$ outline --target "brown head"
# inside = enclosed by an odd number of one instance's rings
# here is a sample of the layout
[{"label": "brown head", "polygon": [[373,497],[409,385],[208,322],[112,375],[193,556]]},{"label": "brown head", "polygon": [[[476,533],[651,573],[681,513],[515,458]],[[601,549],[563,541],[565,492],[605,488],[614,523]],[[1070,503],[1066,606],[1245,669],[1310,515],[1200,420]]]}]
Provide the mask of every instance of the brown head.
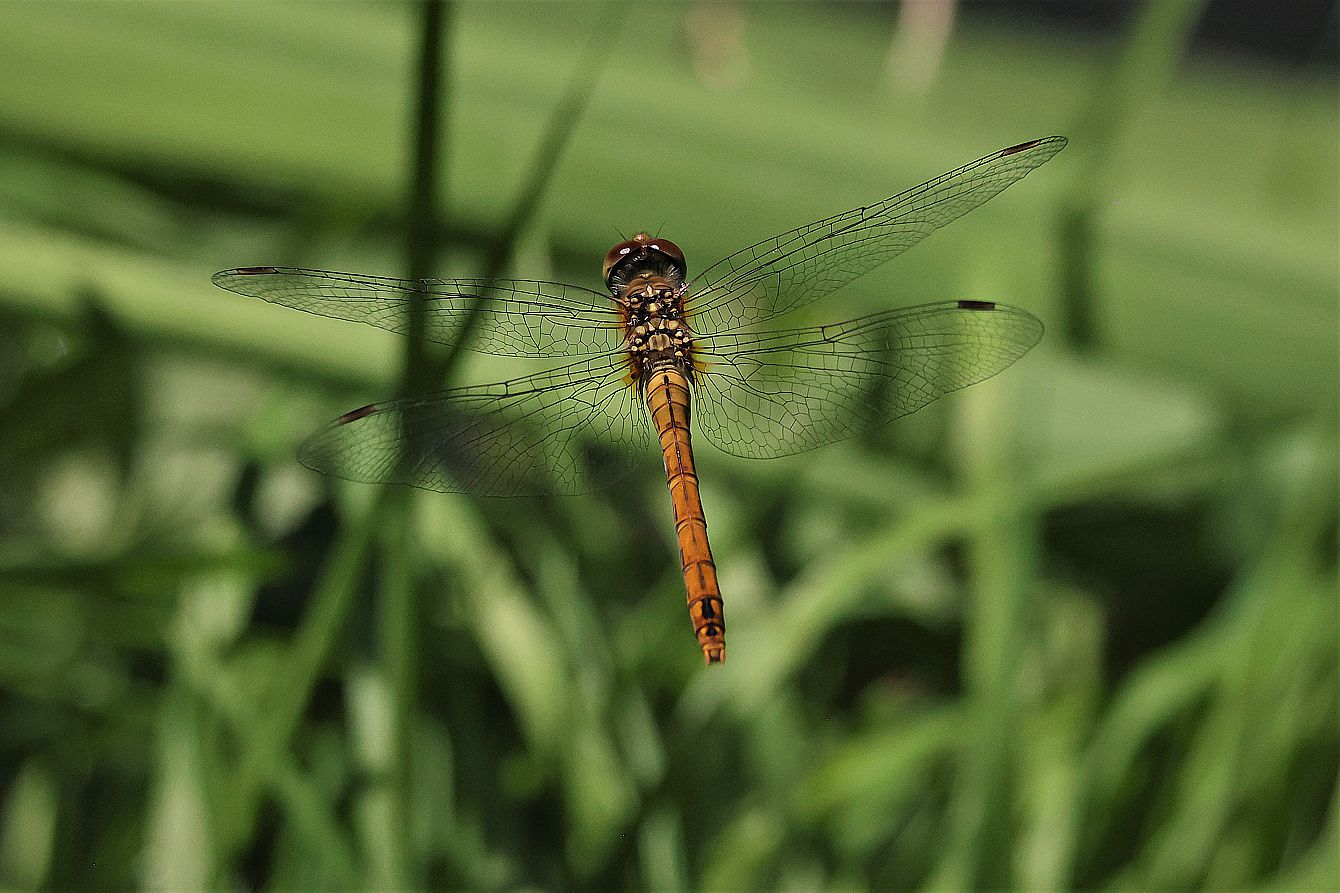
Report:
[{"label": "brown head", "polygon": [[602,277],[611,290],[617,293],[616,280],[621,279],[626,280],[634,275],[634,271],[646,268],[665,276],[672,276],[682,282],[686,274],[686,265],[683,253],[674,243],[662,238],[654,238],[645,232],[639,232],[629,239],[613,246],[605,257],[602,269]]}]

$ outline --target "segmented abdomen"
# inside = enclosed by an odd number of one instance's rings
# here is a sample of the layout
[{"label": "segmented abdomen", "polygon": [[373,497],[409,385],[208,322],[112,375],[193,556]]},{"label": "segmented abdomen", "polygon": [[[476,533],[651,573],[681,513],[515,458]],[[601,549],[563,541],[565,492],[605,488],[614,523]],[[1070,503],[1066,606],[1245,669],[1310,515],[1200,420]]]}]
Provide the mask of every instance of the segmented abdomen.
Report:
[{"label": "segmented abdomen", "polygon": [[685,373],[677,367],[667,366],[652,371],[647,377],[646,397],[660,440],[672,503],[690,614],[694,630],[708,664],[725,662],[725,650],[723,605],[707,534],[707,526],[701,503],[690,438],[690,385]]}]

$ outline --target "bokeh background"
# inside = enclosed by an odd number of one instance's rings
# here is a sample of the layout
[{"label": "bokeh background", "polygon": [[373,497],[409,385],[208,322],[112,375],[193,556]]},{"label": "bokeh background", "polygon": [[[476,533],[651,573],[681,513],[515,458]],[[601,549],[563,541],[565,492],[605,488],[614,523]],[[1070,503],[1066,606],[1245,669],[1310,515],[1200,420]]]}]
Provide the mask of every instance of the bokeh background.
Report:
[{"label": "bokeh background", "polygon": [[[12,889],[1333,889],[1337,859],[1337,83],[1333,2],[925,2],[875,4],[54,2],[0,4],[0,883]],[[389,333],[273,307],[211,288],[210,273],[238,265],[287,264],[390,275],[514,275],[598,286],[599,260],[620,231],[659,230],[683,246],[692,270],[770,234],[888,195],[999,148],[1056,132],[1071,137],[1069,149],[1011,190],[852,287],[795,315],[800,324],[948,297],[1007,301],[1033,310],[1050,328],[1042,346],[1003,375],[866,437],[786,460],[749,462],[700,447],[699,466],[730,625],[730,663],[706,670],[690,630],[658,456],[619,489],[573,498],[493,500],[329,482],[296,464],[294,446],[321,421],[398,390],[406,347]],[[508,360],[462,355],[453,382],[494,380],[514,372]]]}]

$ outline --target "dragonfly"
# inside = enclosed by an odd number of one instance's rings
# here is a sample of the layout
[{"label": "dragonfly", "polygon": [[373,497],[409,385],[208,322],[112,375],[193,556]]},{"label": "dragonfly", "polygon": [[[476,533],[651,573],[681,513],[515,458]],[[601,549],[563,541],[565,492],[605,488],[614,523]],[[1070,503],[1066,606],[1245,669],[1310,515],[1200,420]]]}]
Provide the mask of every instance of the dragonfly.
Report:
[{"label": "dragonfly", "polygon": [[1066,138],[1054,135],[1002,149],[903,192],[799,227],[734,252],[690,279],[684,253],[670,240],[641,232],[613,246],[603,260],[604,290],[550,281],[515,279],[403,279],[277,266],[247,267],[218,272],[212,280],[224,289],[307,312],[407,334],[411,307],[419,307],[423,338],[495,355],[555,360],[546,370],[498,383],[465,386],[366,405],[346,413],[312,435],[299,449],[300,462],[337,478],[491,496],[581,493],[615,482],[659,447],[670,495],[691,624],[707,665],[725,662],[724,607],[702,506],[691,435],[696,432],[725,453],[754,459],[797,454],[874,429],[1006,369],[1040,341],[1044,325],[1028,311],[990,300],[954,300],[890,309],[835,324],[781,328],[776,321],[869,272],[1006,189],[1064,149]]}]

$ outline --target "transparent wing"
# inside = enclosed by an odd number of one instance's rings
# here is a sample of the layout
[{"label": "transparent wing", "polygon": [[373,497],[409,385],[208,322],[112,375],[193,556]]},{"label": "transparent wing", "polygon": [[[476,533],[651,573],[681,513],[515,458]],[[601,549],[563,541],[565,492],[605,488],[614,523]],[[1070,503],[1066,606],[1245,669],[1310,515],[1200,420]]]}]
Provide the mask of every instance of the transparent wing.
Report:
[{"label": "transparent wing", "polygon": [[215,273],[212,282],[227,290],[323,316],[370,324],[402,335],[406,330],[408,305],[419,296],[427,306],[425,338],[448,345],[459,339],[470,311],[481,298],[480,315],[467,346],[481,352],[507,356],[560,357],[599,354],[617,350],[622,341],[621,320],[610,297],[578,286],[543,281],[462,279],[452,280],[409,280],[286,267],[252,267]]},{"label": "transparent wing", "polygon": [[457,388],[427,396],[374,404],[345,414],[307,439],[298,456],[310,469],[356,481],[401,483],[432,490],[495,496],[581,493],[612,483],[631,469],[638,456],[645,457],[655,443],[650,424],[621,355],[585,359],[571,365],[501,383]]},{"label": "transparent wing", "polygon": [[1008,147],[883,201],[823,219],[743,249],[713,265],[695,279],[688,300],[688,318],[697,331],[707,333],[731,332],[803,306],[833,291],[911,247],[941,227],[989,200],[1058,153],[1066,145],[1065,137],[1055,136]]},{"label": "transparent wing", "polygon": [[695,358],[704,366],[697,373],[693,416],[706,438],[723,451],[746,458],[770,458],[797,453],[860,433],[917,410],[948,393],[987,379],[1013,364],[1042,338],[1043,323],[1024,310],[990,302],[960,301],[924,305],[880,313],[839,324],[764,334],[727,334],[698,338]]}]

